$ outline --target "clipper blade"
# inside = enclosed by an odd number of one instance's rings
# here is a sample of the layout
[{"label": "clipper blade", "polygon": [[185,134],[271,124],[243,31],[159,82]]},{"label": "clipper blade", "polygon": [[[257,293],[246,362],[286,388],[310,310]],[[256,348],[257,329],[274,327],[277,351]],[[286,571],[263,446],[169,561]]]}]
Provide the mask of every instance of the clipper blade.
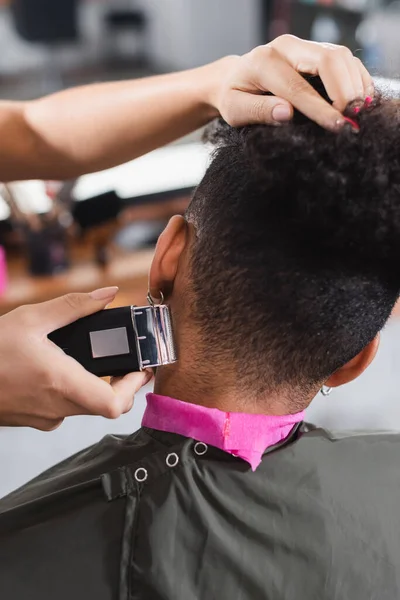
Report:
[{"label": "clipper blade", "polygon": [[173,332],[171,317],[169,309],[166,305],[155,305],[157,306],[137,307],[132,307],[132,319],[136,335],[136,341],[141,370],[145,368],[162,366],[176,362],[177,356]]},{"label": "clipper blade", "polygon": [[170,311],[168,307],[165,307],[166,309],[164,316],[165,337],[167,349],[167,353],[169,357],[171,363],[177,361],[177,355],[175,341],[173,333],[172,323]]}]

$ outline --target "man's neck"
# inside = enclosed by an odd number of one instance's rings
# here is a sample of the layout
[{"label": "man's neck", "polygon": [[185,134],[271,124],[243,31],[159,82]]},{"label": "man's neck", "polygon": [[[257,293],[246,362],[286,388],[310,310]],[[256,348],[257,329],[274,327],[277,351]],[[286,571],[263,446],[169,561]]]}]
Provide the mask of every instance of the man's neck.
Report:
[{"label": "man's neck", "polygon": [[[225,412],[234,412],[253,413],[273,415],[284,415],[299,412],[306,406],[293,406],[293,396],[290,403],[288,398],[281,394],[268,394],[256,395],[254,390],[242,389],[234,377],[230,380],[229,375],[224,376],[220,373],[214,375],[208,371],[198,370],[186,370],[179,362],[174,365],[159,368],[157,372],[154,390],[156,394],[166,396],[190,403],[210,408],[216,408]],[[235,382],[232,386],[231,381]]]}]

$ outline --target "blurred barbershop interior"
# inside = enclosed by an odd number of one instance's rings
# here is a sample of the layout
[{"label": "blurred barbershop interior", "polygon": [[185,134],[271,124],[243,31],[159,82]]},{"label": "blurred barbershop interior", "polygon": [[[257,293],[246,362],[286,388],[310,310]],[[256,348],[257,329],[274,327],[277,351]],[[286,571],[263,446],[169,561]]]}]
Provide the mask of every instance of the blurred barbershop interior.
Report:
[{"label": "blurred barbershop interior", "polygon": [[[97,82],[130,79],[196,67],[229,54],[241,54],[282,34],[289,33],[315,41],[346,45],[362,60],[381,86],[397,95],[400,72],[400,2],[380,0],[0,0],[0,100],[28,101],[67,88]],[[114,285],[121,289],[113,306],[140,305],[146,301],[148,271],[157,238],[172,215],[184,213],[193,191],[202,178],[209,160],[209,150],[202,144],[200,132],[120,166],[68,181],[18,181],[0,184],[0,316],[21,305],[38,303],[70,292],[78,292]],[[400,404],[397,399],[400,386],[400,308],[385,329],[378,358],[370,369],[355,382],[335,392],[334,404],[319,396],[309,408],[309,420],[328,427],[376,429],[400,429]],[[131,432],[140,426],[145,390],[138,393],[134,411],[114,422],[84,417],[70,419],[57,431],[45,434],[31,429],[0,429],[1,497],[51,465],[109,433]]]}]

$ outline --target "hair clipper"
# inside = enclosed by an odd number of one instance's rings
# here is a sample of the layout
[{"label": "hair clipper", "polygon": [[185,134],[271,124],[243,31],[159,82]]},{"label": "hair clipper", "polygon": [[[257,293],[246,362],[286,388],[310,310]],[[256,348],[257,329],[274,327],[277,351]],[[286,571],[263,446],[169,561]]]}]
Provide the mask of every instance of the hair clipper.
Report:
[{"label": "hair clipper", "polygon": [[129,306],[101,311],[78,320],[49,334],[48,338],[67,354],[75,359],[88,371],[100,377],[109,376],[121,376],[148,368],[171,364],[177,360],[169,308],[163,304],[156,305],[152,303],[148,306]]}]

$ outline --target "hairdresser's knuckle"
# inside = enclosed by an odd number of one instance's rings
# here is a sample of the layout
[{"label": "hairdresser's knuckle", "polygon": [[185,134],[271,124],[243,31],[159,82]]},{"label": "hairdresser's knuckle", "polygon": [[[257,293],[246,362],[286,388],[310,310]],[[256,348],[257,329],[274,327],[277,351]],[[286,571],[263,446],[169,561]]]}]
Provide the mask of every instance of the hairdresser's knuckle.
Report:
[{"label": "hairdresser's knuckle", "polygon": [[75,310],[81,307],[83,303],[83,297],[81,294],[75,293],[67,293],[63,298],[63,300],[66,306],[71,309]]},{"label": "hairdresser's knuckle", "polygon": [[18,325],[26,330],[37,324],[37,318],[35,314],[34,307],[28,305],[19,307],[13,311],[13,315],[15,318],[17,325]]},{"label": "hairdresser's knuckle", "polygon": [[292,97],[297,97],[309,92],[309,86],[305,79],[301,77],[292,77],[288,82],[288,88]]},{"label": "hairdresser's knuckle", "polygon": [[19,324],[25,324],[25,320],[27,316],[27,307],[25,306],[21,306],[10,312],[8,316],[9,319],[13,318]]},{"label": "hairdresser's knuckle", "polygon": [[253,66],[257,69],[265,69],[266,62],[270,62],[276,59],[278,55],[278,52],[276,48],[270,44],[266,44],[268,45],[259,46],[255,48],[255,49],[251,51],[250,55],[253,61]]},{"label": "hairdresser's knuckle", "polygon": [[123,414],[125,414],[131,411],[133,407],[134,403],[134,396],[132,396],[128,401],[126,405],[123,410]]},{"label": "hairdresser's knuckle", "polygon": [[287,43],[292,42],[295,40],[299,40],[293,35],[288,33],[278,36],[272,43],[273,45],[278,46],[285,44],[289,44]]},{"label": "hairdresser's knuckle", "polygon": [[249,78],[258,86],[262,81],[264,86],[267,77],[268,79],[268,73],[271,72],[271,65],[280,60],[278,50],[271,45],[267,45],[259,46],[255,48],[247,55],[246,68],[246,78]]},{"label": "hairdresser's knuckle", "polygon": [[264,98],[260,97],[256,97],[252,103],[250,111],[250,116],[251,122],[255,122],[257,123],[264,122],[266,119],[267,115],[266,115]]},{"label": "hairdresser's knuckle", "polygon": [[287,33],[279,36],[269,43],[268,45],[279,52],[287,50],[295,44],[297,45],[301,44],[304,45],[310,43],[297,37],[292,34]]},{"label": "hairdresser's knuckle", "polygon": [[344,46],[335,45],[331,45],[327,44],[322,46],[322,49],[320,57],[320,63],[326,67],[329,68],[334,64],[340,61],[351,59],[353,58],[353,54],[349,49]]},{"label": "hairdresser's knuckle", "polygon": [[338,52],[345,58],[350,58],[350,59],[354,58],[352,51],[347,47],[342,45],[337,48],[339,48]]},{"label": "hairdresser's knuckle", "polygon": [[332,45],[328,47],[327,48],[327,55],[330,59],[331,60],[337,60],[341,58],[344,59],[353,58],[353,54],[350,49],[345,46],[341,45]]},{"label": "hairdresser's knuckle", "polygon": [[326,48],[324,47],[321,52],[319,60],[320,64],[329,68],[338,60],[338,56],[335,52],[335,51],[330,48]]},{"label": "hairdresser's knuckle", "polygon": [[277,52],[277,50],[272,43],[271,44],[267,44],[259,46],[254,49],[254,55],[260,58],[271,57],[276,56]]},{"label": "hairdresser's knuckle", "polygon": [[103,409],[102,410],[102,415],[107,419],[111,420],[115,420],[119,418],[122,414],[122,411],[120,406],[116,398],[115,398],[114,402],[110,402],[104,405]]},{"label": "hairdresser's knuckle", "polygon": [[65,420],[63,419],[50,419],[44,421],[38,425],[37,424],[36,429],[41,430],[39,431],[49,432],[53,431],[59,428],[63,422]]},{"label": "hairdresser's knuckle", "polygon": [[52,421],[53,422],[49,423],[49,427],[48,431],[54,431],[60,427],[64,421],[64,418],[63,418]]}]

